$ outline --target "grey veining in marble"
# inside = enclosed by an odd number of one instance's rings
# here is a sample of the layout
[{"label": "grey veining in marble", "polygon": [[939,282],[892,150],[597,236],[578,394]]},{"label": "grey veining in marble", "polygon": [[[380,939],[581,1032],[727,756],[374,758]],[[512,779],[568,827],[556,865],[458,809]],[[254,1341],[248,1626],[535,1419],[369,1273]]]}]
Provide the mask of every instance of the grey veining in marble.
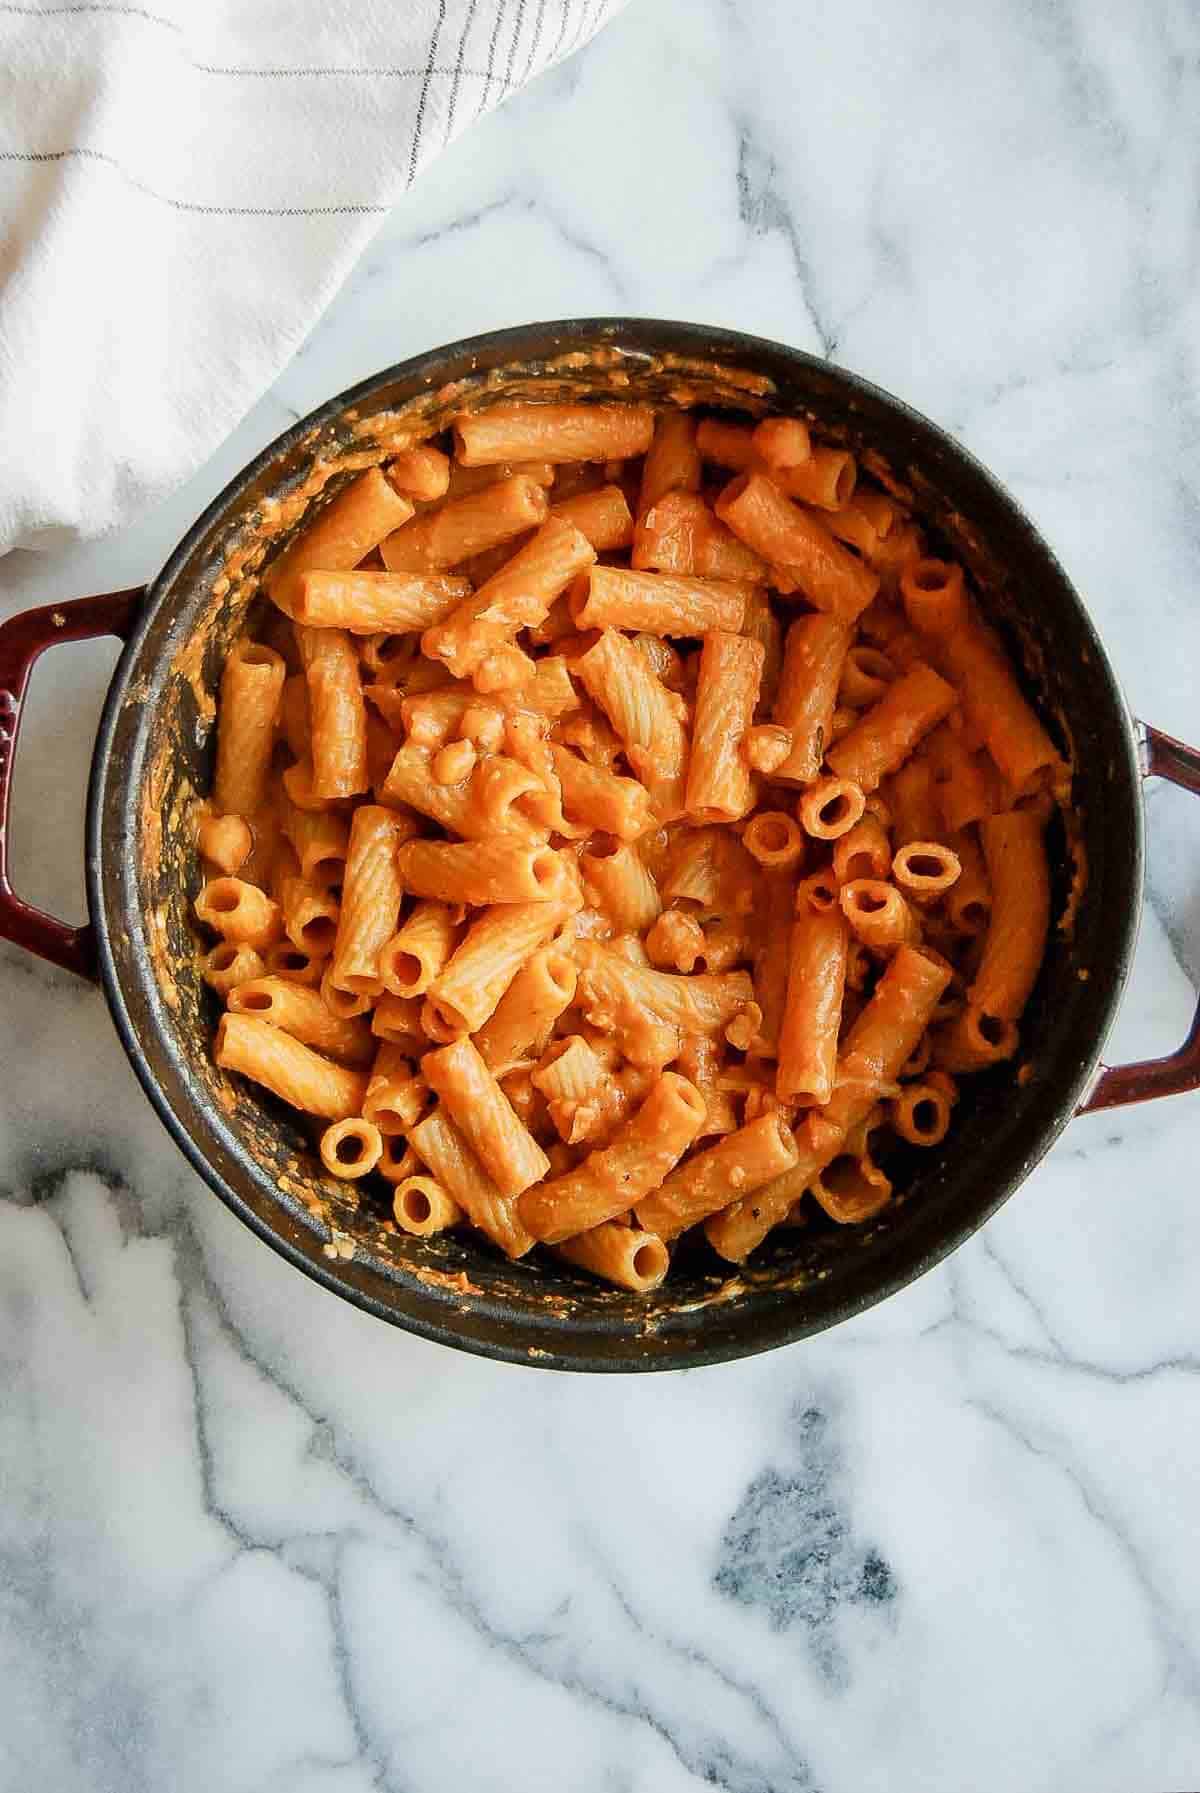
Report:
[{"label": "grey veining in marble", "polygon": [[[666,1793],[706,1785],[744,1792],[1161,1793],[1200,1785],[1200,1203],[1200,1096],[1075,1122],[1017,1197],[962,1252],[898,1298],[813,1343],[736,1366],[644,1381],[561,1378],[473,1361],[395,1334],[310,1285],[242,1230],[184,1165],[133,1083],[99,996],[0,947],[0,1793],[242,1792]],[[1195,740],[1200,662],[1200,18],[1183,0],[815,7],[770,0],[636,0],[599,41],[458,143],[392,218],[293,365],[207,469],[142,526],[83,551],[0,561],[1,612],[145,578],[212,492],[285,424],[355,378],[442,340],[528,318],[617,311],[722,322],[798,343],[875,378],[949,427],[1005,479],[1044,529],[1085,594],[1137,713]],[[24,893],[61,913],[80,913],[79,828],[90,741],[113,654],[103,645],[60,649],[39,675],[24,741],[12,849]],[[1200,980],[1200,807],[1175,790],[1148,792],[1149,899],[1137,963],[1109,1056],[1157,1054],[1186,1032]]]}]

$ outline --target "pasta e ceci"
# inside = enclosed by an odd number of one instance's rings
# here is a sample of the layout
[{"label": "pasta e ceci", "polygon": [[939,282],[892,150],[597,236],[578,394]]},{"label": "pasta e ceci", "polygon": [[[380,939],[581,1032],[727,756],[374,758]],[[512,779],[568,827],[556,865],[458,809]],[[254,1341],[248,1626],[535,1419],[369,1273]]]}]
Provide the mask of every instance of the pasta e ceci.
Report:
[{"label": "pasta e ceci", "polygon": [[871,1220],[893,1197],[876,1140],[936,1146],[949,1130],[960,1077],[1010,1058],[1045,948],[1051,899],[1043,833],[1065,770],[955,564],[928,556],[920,525],[888,492],[859,481],[854,458],[789,416],[742,422],[632,404],[500,403],[353,479],[311,517],[264,574],[272,618],[230,652],[221,680],[215,782],[197,829],[206,876],[195,914],[216,935],[203,974],[224,1001],[215,1059],[323,1123],[319,1153],[334,1177],[387,1179],[397,1226],[417,1234],[470,1225],[515,1259],[541,1242],[574,1264],[635,1292],[660,1284],[678,1236],[699,1227],[720,1259],[739,1265],[774,1228],[804,1223],[815,1204],[839,1224]]}]

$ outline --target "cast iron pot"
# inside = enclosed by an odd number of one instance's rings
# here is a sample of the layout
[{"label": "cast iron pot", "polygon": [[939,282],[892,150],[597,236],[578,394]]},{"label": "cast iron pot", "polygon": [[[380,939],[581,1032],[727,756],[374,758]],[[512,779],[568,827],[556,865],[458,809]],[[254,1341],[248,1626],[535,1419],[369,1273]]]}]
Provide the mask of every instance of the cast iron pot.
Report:
[{"label": "cast iron pot", "polygon": [[[867,382],[785,346],[732,332],[654,320],[587,320],[528,326],[475,338],[395,366],[333,400],[279,438],[201,515],[150,586],[31,611],[0,627],[0,935],[103,986],[122,1042],[151,1101],[190,1162],[236,1214],[299,1269],[369,1312],[423,1336],[504,1360],[592,1371],[669,1369],[736,1358],[805,1337],[867,1308],[940,1261],[1012,1195],[1072,1115],[1200,1086],[1200,1015],[1182,1049],[1157,1061],[1106,1069],[1099,1057],[1126,979],[1140,915],[1143,850],[1142,777],[1155,774],[1200,792],[1200,753],[1131,720],[1088,613],[1045,541],[994,479],[936,426]],[[191,799],[209,788],[214,693],[223,657],[252,596],[253,543],[291,526],[287,497],[346,452],[382,459],[400,406],[432,423],[532,379],[565,390],[667,400],[683,386],[708,404],[800,412],[911,497],[936,541],[970,568],[991,618],[1005,635],[1046,724],[1073,759],[1088,878],[1073,933],[1056,933],[1023,1026],[1022,1082],[1011,1065],[969,1081],[948,1142],[897,1167],[906,1194],[869,1227],[840,1229],[822,1220],[771,1239],[738,1275],[699,1247],[684,1246],[663,1289],[646,1298],[604,1289],[546,1257],[509,1265],[471,1238],[415,1239],[384,1230],[387,1202],[327,1179],[292,1113],[216,1070],[209,1056],[216,1006],[199,978],[189,909],[200,880],[185,821]],[[31,665],[47,645],[107,634],[126,641],[105,705],[92,764],[85,844],[89,923],[75,930],[19,901],[8,880],[4,834],[14,746]],[[1068,898],[1070,866],[1061,832],[1052,835],[1058,915]]]}]

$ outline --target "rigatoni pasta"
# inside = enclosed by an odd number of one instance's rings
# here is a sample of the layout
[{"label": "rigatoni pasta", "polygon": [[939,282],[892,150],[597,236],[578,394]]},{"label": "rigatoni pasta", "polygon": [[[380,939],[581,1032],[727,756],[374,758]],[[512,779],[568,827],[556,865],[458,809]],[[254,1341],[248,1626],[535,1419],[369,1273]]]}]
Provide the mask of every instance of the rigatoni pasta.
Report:
[{"label": "rigatoni pasta", "polygon": [[287,615],[293,614],[291,608],[299,578],[310,569],[341,573],[353,569],[390,534],[413,517],[413,503],[396,491],[378,468],[370,468],[346,485],[306,520],[303,528],[271,564],[262,583],[274,603]]},{"label": "rigatoni pasta", "polygon": [[463,1038],[425,1055],[421,1069],[503,1196],[514,1197],[544,1176],[549,1169],[549,1160],[514,1112],[510,1102],[470,1039]]},{"label": "rigatoni pasta", "polygon": [[763,644],[747,636],[715,628],[705,635],[700,661],[693,718],[693,732],[685,800],[688,815],[701,822],[733,822],[741,819],[751,807],[752,782],[748,760],[742,751],[743,739],[751,724],[757,700],[764,659]]},{"label": "rigatoni pasta", "polygon": [[741,632],[749,594],[748,586],[729,581],[633,571],[609,566],[594,567],[577,602],[572,604],[572,617],[579,631],[615,627],[657,635],[687,637],[715,630]]},{"label": "rigatoni pasta", "polygon": [[653,435],[655,414],[649,407],[624,405],[516,404],[499,404],[457,420],[454,429],[457,458],[466,468],[501,461],[542,458],[553,462],[608,461],[646,453]]},{"label": "rigatoni pasta", "polygon": [[815,1214],[820,1226],[862,1224],[889,1210],[911,1148],[934,1149],[952,1132],[960,1077],[1011,1061],[1047,946],[1053,905],[1046,832],[1065,769],[958,562],[936,556],[902,502],[861,473],[856,453],[786,414],[746,421],[632,404],[506,401],[457,418],[452,437],[413,442],[318,505],[261,578],[275,611],[260,638],[237,641],[222,673],[213,792],[195,814],[203,983],[222,1006],[215,1060],[313,1118],[320,1163],[417,1239],[470,1228],[513,1259],[538,1246],[633,1297],[659,1287],[684,1234],[738,1265],[777,1227]]},{"label": "rigatoni pasta", "polygon": [[286,669],[281,656],[261,644],[241,640],[230,653],[222,673],[217,748],[217,765],[212,798],[218,814],[248,818],[256,812],[262,803]]}]

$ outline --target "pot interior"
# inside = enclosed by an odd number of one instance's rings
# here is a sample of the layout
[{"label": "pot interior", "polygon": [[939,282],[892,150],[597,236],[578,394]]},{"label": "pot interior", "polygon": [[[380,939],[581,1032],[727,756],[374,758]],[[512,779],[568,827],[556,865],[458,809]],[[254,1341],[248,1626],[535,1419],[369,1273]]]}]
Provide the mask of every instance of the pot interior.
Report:
[{"label": "pot interior", "polygon": [[[816,1331],[902,1285],[969,1234],[1021,1181],[1071,1113],[1098,1056],[1132,953],[1141,878],[1141,811],[1133,733],[1099,641],[1067,578],[1028,520],[972,459],[924,419],[854,377],[777,344],[701,327],[645,321],[582,321],[499,333],[399,366],[343,396],[280,439],[199,520],[149,592],[146,610],[114,680],[97,750],[89,818],[89,891],[113,1013],[142,1082],[182,1147],[227,1202],[264,1237],[319,1280],[384,1317],[430,1336],[512,1360],[591,1369],[665,1368],[738,1356]],[[865,1228],[839,1228],[816,1211],[807,1228],[776,1234],[737,1275],[700,1245],[684,1243],[664,1287],[646,1298],[608,1289],[539,1252],[512,1266],[473,1236],[419,1239],[391,1230],[388,1186],[340,1183],[325,1175],[304,1128],[284,1105],[217,1070],[209,1055],[219,1004],[201,981],[191,905],[201,883],[188,811],[211,784],[216,691],[223,659],[256,597],[256,569],[288,535],[310,499],[466,408],[531,390],[702,405],[738,412],[786,411],[807,417],[824,439],[851,447],[866,469],[911,503],[941,552],[963,561],[1051,733],[1075,766],[1075,799],[1088,878],[1072,931],[1056,932],[1024,1022],[1018,1062],[964,1081],[949,1141],[928,1153],[909,1148],[888,1165],[903,1195]],[[1059,821],[1050,832],[1056,919],[1066,910],[1074,867]]]}]

